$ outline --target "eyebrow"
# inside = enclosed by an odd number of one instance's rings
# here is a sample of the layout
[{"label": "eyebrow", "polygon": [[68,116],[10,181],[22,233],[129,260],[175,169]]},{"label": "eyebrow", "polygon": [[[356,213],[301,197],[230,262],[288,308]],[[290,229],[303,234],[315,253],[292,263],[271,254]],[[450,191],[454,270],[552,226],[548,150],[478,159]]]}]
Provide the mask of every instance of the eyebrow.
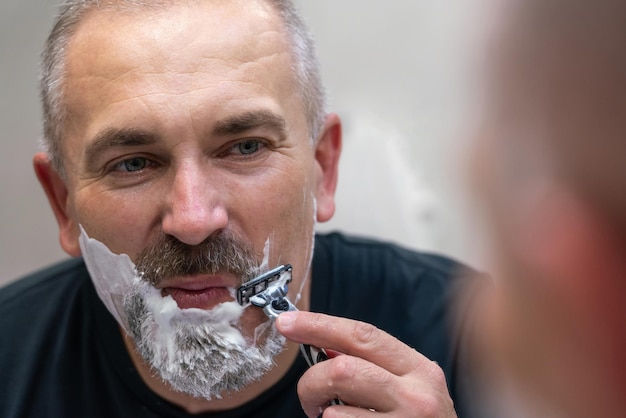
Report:
[{"label": "eyebrow", "polygon": [[260,128],[268,128],[279,132],[282,138],[286,137],[286,123],[284,118],[268,110],[261,110],[257,111],[246,112],[226,119],[218,122],[213,130],[213,135],[218,136],[224,136],[240,134],[253,129]]},{"label": "eyebrow", "polygon": [[[92,167],[100,154],[104,151],[116,147],[127,147],[151,145],[157,142],[157,138],[154,134],[136,129],[116,128],[109,128],[98,134],[95,138],[87,147],[85,151],[85,159],[87,163],[87,167]],[[224,136],[240,134],[254,129],[263,127],[278,131],[281,140],[287,137],[286,128],[286,123],[284,118],[268,110],[260,110],[239,114],[221,121],[217,122],[213,130],[213,135],[218,136]]]},{"label": "eyebrow", "polygon": [[142,131],[134,129],[126,129],[110,128],[98,134],[95,138],[87,147],[85,151],[85,155],[88,167],[91,167],[101,153],[106,150],[116,147],[126,147],[150,145],[157,142],[157,138],[152,134]]}]

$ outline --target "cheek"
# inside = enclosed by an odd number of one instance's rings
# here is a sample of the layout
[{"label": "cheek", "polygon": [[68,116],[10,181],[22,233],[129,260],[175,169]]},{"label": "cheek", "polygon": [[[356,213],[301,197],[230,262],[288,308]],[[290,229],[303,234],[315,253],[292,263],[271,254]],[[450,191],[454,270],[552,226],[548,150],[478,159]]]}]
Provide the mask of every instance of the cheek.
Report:
[{"label": "cheek", "polygon": [[270,239],[270,266],[286,263],[292,264],[295,271],[301,271],[305,268],[306,258],[312,239],[312,232],[314,224],[314,204],[312,165],[300,162],[263,176],[261,180],[241,186],[233,196],[234,202],[231,213],[231,220],[236,224],[240,224],[244,234],[253,239],[258,253],[264,248],[266,240]]},{"label": "cheek", "polygon": [[103,242],[113,252],[117,254],[123,253],[127,254],[132,258],[142,250],[153,226],[158,205],[154,198],[155,194],[134,192],[122,192],[118,191],[112,192],[84,189],[76,194],[76,218],[86,231],[89,236]]}]

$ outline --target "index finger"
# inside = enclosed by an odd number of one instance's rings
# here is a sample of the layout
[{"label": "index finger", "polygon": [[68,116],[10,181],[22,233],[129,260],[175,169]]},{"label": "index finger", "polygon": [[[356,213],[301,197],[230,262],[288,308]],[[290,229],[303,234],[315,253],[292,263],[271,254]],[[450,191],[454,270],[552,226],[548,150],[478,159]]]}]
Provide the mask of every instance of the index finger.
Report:
[{"label": "index finger", "polygon": [[435,363],[394,337],[372,325],[364,322],[317,313],[299,311],[281,313],[276,320],[276,327],[284,336],[292,341],[338,351],[343,353],[361,358],[379,366],[398,376],[403,376],[417,369],[432,367]]}]

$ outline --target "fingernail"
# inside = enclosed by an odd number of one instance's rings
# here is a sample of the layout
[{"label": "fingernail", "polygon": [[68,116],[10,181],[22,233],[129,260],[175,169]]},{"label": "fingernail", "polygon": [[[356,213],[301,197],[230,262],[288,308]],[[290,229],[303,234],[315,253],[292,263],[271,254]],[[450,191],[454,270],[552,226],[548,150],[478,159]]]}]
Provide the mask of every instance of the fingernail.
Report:
[{"label": "fingernail", "polygon": [[283,313],[282,313],[278,316],[277,321],[280,327],[284,329],[287,328],[291,327],[295,320],[296,313],[292,312],[285,312]]}]

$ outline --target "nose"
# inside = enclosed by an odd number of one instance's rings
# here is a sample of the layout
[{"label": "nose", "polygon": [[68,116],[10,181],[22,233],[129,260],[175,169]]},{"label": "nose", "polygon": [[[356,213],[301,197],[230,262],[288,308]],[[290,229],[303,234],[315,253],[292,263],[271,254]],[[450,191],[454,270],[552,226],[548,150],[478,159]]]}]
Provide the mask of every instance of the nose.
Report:
[{"label": "nose", "polygon": [[228,214],[223,202],[223,193],[220,193],[218,182],[211,178],[199,167],[180,167],[176,170],[167,199],[165,212],[162,219],[162,228],[163,232],[176,238],[180,241],[189,245],[198,245],[210,236],[226,228],[228,221]]}]

